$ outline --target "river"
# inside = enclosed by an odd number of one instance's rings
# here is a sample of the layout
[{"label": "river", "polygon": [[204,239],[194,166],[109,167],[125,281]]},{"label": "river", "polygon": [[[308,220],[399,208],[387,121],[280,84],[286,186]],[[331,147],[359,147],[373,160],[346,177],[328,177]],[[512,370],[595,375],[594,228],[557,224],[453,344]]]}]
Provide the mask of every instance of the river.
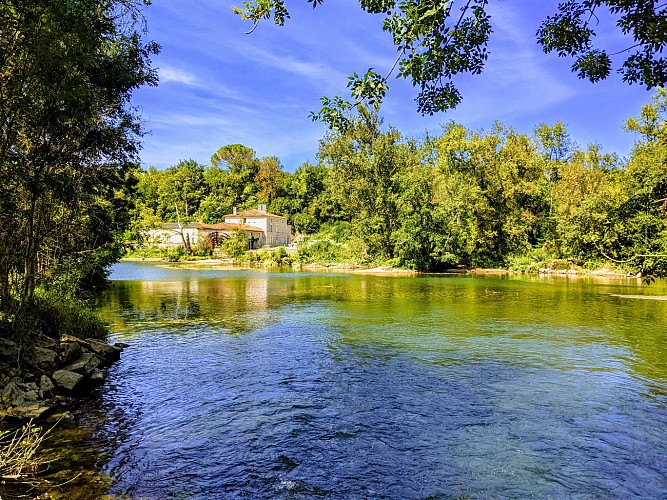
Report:
[{"label": "river", "polygon": [[91,498],[103,491],[120,498],[152,499],[279,498],[629,498],[667,498],[667,301],[637,298],[667,294],[664,280],[647,287],[634,280],[597,280],[571,277],[501,276],[379,276],[331,273],[165,268],[151,264],[121,263],[112,270],[113,284],[98,309],[112,329],[112,340],[129,344],[105,385],[69,422],[74,437],[59,439],[72,448],[72,468],[86,466],[70,490],[62,486],[66,498]]}]

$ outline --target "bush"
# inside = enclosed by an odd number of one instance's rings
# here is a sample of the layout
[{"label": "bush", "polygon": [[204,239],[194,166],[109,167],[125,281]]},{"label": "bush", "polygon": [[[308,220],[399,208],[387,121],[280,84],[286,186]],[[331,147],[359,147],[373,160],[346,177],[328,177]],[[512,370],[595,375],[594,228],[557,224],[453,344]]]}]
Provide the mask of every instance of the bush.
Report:
[{"label": "bush", "polygon": [[238,260],[243,257],[248,249],[248,238],[245,232],[237,229],[232,236],[225,240],[223,244],[219,247],[222,253],[230,258]]},{"label": "bush", "polygon": [[108,333],[107,327],[92,310],[87,303],[73,298],[62,297],[38,288],[35,292],[35,297],[29,315],[32,319],[32,327],[34,332],[39,332],[51,338],[57,338],[64,334],[68,334],[81,338],[96,338],[104,341]]}]

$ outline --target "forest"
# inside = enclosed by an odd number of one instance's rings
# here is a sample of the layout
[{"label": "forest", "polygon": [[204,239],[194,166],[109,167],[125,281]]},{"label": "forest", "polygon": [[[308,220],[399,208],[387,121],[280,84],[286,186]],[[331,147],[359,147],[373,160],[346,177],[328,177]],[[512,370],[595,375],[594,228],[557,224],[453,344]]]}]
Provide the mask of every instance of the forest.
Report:
[{"label": "forest", "polygon": [[207,166],[186,159],[165,170],[150,169],[136,171],[136,201],[126,239],[140,244],[143,231],[167,221],[218,222],[235,207],[246,210],[264,202],[272,213],[287,216],[298,241],[298,261],[380,263],[422,271],[437,271],[457,267],[497,267],[527,270],[574,265],[589,269],[609,267],[650,275],[663,274],[667,268],[667,91],[659,89],[650,102],[624,124],[626,131],[636,135],[635,146],[627,159],[604,151],[594,143],[583,147],[573,141],[563,123],[537,125],[529,137],[497,122],[487,131],[473,131],[455,123],[447,123],[438,137],[409,138],[381,120],[377,112],[360,106],[350,127],[329,133],[320,141],[317,164],[304,163],[292,173],[284,171],[278,157],[257,158],[252,148],[239,144],[220,147]]}]

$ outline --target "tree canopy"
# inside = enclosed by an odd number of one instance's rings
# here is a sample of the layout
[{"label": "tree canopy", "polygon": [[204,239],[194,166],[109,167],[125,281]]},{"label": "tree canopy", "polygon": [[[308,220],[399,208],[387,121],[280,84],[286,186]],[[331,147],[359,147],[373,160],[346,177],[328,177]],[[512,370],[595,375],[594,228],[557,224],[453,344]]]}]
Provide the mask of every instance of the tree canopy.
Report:
[{"label": "tree canopy", "polygon": [[114,231],[128,223],[130,171],[137,166],[141,130],[139,118],[129,103],[133,91],[145,84],[155,84],[158,78],[150,65],[150,57],[159,50],[156,44],[142,41],[141,8],[146,2],[139,0],[102,0],[94,2],[73,0],[4,0],[0,9],[0,177],[0,321],[18,324],[25,319],[38,287],[58,288],[62,294],[75,293],[99,281],[105,267],[119,252]]},{"label": "tree canopy", "polygon": [[[362,75],[355,73],[348,80],[352,102],[340,97],[323,97],[320,111],[312,114],[313,119],[325,121],[331,128],[340,128],[349,123],[348,113],[355,103],[379,107],[389,88],[389,78],[396,71],[396,77],[410,80],[418,90],[416,101],[419,112],[429,115],[456,107],[463,97],[455,84],[455,78],[464,73],[477,74],[481,73],[488,58],[487,46],[493,31],[492,19],[488,11],[489,0],[360,0],[361,9],[371,14],[383,16],[383,30],[390,34],[397,51],[397,57],[392,67],[382,74],[370,69]],[[640,84],[649,89],[667,84],[667,60],[662,55],[667,39],[667,4],[651,0],[569,0],[558,4],[553,15],[547,17],[537,29],[536,39],[546,53],[556,52],[558,56],[573,58],[572,70],[581,78],[596,82],[607,78],[615,69],[628,84]],[[272,19],[275,24],[283,25],[290,16],[285,0],[247,0],[241,8],[235,7],[233,11],[254,24],[251,33],[263,19]],[[625,49],[612,53],[597,41],[596,27],[601,15],[611,16],[621,34],[628,42]],[[307,0],[315,8],[325,0]]]},{"label": "tree canopy", "polygon": [[330,131],[320,142],[317,165],[305,163],[292,174],[283,171],[276,157],[255,158],[253,149],[240,145],[223,146],[213,157],[211,167],[195,166],[185,161],[161,172],[154,169],[139,173],[137,210],[134,215],[137,233],[151,224],[176,220],[175,205],[184,214],[186,190],[181,180],[189,170],[196,175],[191,184],[199,189],[188,205],[192,219],[212,223],[221,222],[234,205],[244,210],[266,203],[270,212],[286,216],[299,242],[296,257],[300,262],[349,261],[362,264],[383,263],[422,270],[440,270],[453,267],[505,267],[537,271],[544,268],[567,269],[574,265],[594,269],[610,266],[649,276],[667,276],[667,90],[659,89],[652,103],[643,107],[637,117],[627,120],[626,129],[639,137],[628,159],[602,151],[598,145],[580,146],[572,140],[564,123],[539,124],[531,137],[497,122],[489,131],[471,131],[456,123],[447,124],[440,136],[427,136],[419,140],[405,138],[396,128],[385,126],[376,109],[361,107],[346,129]]}]

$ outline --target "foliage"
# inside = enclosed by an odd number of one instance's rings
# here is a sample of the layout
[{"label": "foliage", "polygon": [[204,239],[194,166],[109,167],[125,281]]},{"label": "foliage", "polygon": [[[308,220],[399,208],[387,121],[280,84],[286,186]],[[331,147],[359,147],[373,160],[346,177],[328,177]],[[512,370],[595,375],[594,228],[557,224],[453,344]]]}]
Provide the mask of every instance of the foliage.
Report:
[{"label": "foliage", "polygon": [[[487,45],[493,30],[491,18],[487,11],[489,0],[452,0],[446,1],[424,0],[359,0],[363,11],[384,17],[383,30],[390,34],[397,51],[397,58],[384,76],[371,69],[362,75],[355,73],[349,78],[348,85],[353,103],[339,97],[323,97],[320,111],[311,115],[314,120],[324,121],[332,130],[341,131],[351,125],[350,114],[360,104],[378,109],[389,88],[388,80],[398,67],[397,78],[409,79],[420,90],[416,100],[418,110],[423,114],[431,114],[457,107],[462,97],[454,83],[455,77],[465,73],[480,74],[487,60]],[[633,0],[570,0],[558,4],[557,13],[546,18],[537,31],[537,40],[546,52],[575,58],[571,69],[580,77],[595,82],[607,78],[619,58],[624,57],[618,70],[628,84],[639,83],[649,89],[667,84],[667,61],[661,55],[667,41],[667,5]],[[284,0],[247,0],[241,8],[233,7],[234,12],[253,24],[252,33],[263,19],[271,19],[281,27],[290,16]],[[599,15],[610,16],[628,41],[628,48],[612,54],[594,45],[596,35],[594,27]],[[308,0],[315,7],[324,0]]]},{"label": "foliage", "polygon": [[[624,81],[630,84],[639,83],[649,89],[667,84],[667,60],[659,56],[667,43],[667,6],[649,2],[630,0],[582,0],[559,3],[557,13],[544,21],[537,32],[537,40],[543,47],[545,52],[557,52],[560,57],[569,56],[575,58],[572,69],[581,78],[596,82],[609,77],[613,64],[612,57],[633,51],[621,64],[617,71],[622,75]],[[595,36],[594,26],[599,10],[606,10],[611,14],[622,33],[632,39],[632,45],[620,52],[609,54],[606,50],[595,47],[593,43]]]},{"label": "foliage", "polygon": [[249,247],[248,237],[245,232],[241,230],[237,230],[227,239],[223,243],[220,248],[221,252],[227,257],[235,259],[240,259],[245,254]]},{"label": "foliage", "polygon": [[20,325],[21,328],[26,328],[26,332],[20,331],[16,333],[28,335],[32,332],[39,332],[44,335],[53,338],[60,338],[61,335],[66,334],[81,338],[96,338],[101,340],[105,339],[108,333],[107,327],[95,314],[92,309],[92,303],[88,301],[83,301],[74,297],[68,297],[52,291],[39,288],[35,292],[35,296],[33,306]]},{"label": "foliage", "polygon": [[[225,209],[245,193],[271,192],[271,210],[288,216],[298,242],[296,259],[302,263],[387,263],[421,271],[435,271],[456,267],[504,267],[532,271],[543,268],[610,267],[656,275],[667,275],[667,120],[667,91],[660,89],[652,102],[626,123],[627,130],[641,135],[627,161],[592,145],[582,148],[572,141],[563,123],[540,124],[530,137],[497,123],[488,131],[471,131],[455,123],[447,124],[440,135],[419,141],[404,138],[395,128],[385,126],[375,109],[358,107],[347,129],[329,132],[320,143],[318,164],[303,164],[292,174],[282,171],[276,158],[257,160],[249,147],[234,145],[219,149],[213,166],[203,168],[203,201],[211,200],[209,215],[217,202]],[[150,170],[138,175],[139,206],[145,206],[146,220],[136,226],[150,226],[155,208],[161,204],[158,186],[161,173]],[[226,242],[223,251],[237,259],[259,262],[283,262],[285,258],[266,250],[247,254],[246,238],[238,235]],[[248,176],[236,191],[226,191],[229,174],[245,171],[253,165],[261,172],[265,162],[265,175]]]},{"label": "foliage", "polygon": [[117,234],[127,226],[141,130],[139,120],[129,102],[134,89],[158,81],[148,59],[159,49],[154,43],[144,43],[137,28],[144,2],[139,0],[106,0],[98,2],[65,1],[7,0],[0,8],[0,59],[2,66],[0,78],[0,175],[3,180],[0,190],[0,310],[25,332],[22,322],[34,316],[36,288],[73,291],[96,286],[104,279],[104,269],[120,252]]},{"label": "foliage", "polygon": [[264,248],[254,251],[247,252],[245,255],[245,260],[251,263],[260,264],[265,267],[272,267],[289,266],[295,261],[292,255],[288,254],[284,246],[280,246],[272,249],[268,248]]}]

